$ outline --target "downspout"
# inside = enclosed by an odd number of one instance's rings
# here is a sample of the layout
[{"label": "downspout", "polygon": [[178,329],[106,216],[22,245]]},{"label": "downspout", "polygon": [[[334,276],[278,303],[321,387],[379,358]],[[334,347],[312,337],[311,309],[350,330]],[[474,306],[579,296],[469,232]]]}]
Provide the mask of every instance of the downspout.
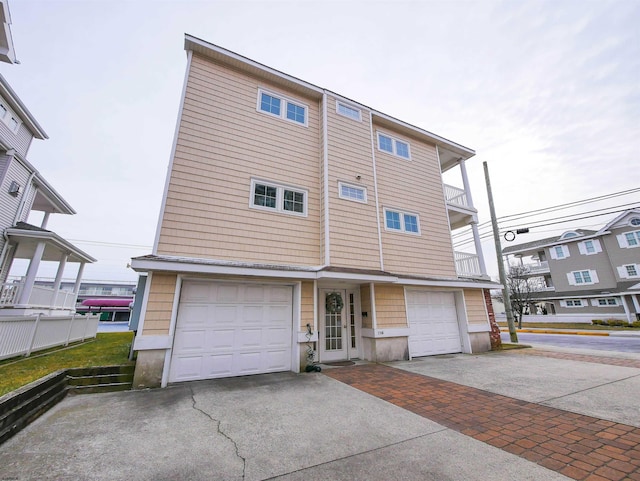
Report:
[{"label": "downspout", "polygon": [[375,150],[375,145],[373,127],[373,119],[371,111],[369,111],[371,145],[374,188],[375,201],[376,207],[376,214],[378,237],[380,264],[380,270],[384,272],[384,266],[382,242],[379,202],[378,192],[377,173]]},{"label": "downspout", "polygon": [[323,96],[322,100],[323,104],[323,122],[322,126],[323,130],[323,180],[324,210],[324,266],[330,266],[330,239],[329,206],[329,175],[328,171],[329,167],[328,146],[328,139],[327,98],[326,90],[323,90]]}]

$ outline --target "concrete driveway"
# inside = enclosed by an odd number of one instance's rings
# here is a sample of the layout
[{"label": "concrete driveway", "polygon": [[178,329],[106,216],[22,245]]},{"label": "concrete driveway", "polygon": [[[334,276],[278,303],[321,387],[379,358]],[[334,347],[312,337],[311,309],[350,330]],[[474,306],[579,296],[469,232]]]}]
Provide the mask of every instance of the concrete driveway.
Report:
[{"label": "concrete driveway", "polygon": [[[284,373],[187,383],[159,390],[70,396],[0,447],[0,480],[261,480],[266,479],[299,480],[558,480],[571,478],[448,428],[319,373],[300,374]],[[398,367],[513,396],[519,394],[538,401],[562,404],[564,399],[577,406],[598,389],[611,400],[617,395],[629,398],[627,389],[636,389],[640,369],[618,368],[602,373],[600,364],[553,359],[499,353],[476,356],[458,355],[391,364]],[[523,385],[533,383],[530,377],[515,381],[534,369],[538,380],[548,379],[542,372],[551,374],[543,400],[535,388],[523,392]],[[590,369],[594,377],[588,381]]]}]

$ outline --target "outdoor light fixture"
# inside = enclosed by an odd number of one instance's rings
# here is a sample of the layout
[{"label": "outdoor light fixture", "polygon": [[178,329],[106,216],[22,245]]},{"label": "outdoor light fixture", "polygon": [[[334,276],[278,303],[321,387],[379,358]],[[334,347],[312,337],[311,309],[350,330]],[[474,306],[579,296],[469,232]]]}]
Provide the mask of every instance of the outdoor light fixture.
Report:
[{"label": "outdoor light fixture", "polygon": [[21,189],[20,185],[15,181],[12,181],[9,187],[9,194],[15,197],[20,193],[20,189]]}]

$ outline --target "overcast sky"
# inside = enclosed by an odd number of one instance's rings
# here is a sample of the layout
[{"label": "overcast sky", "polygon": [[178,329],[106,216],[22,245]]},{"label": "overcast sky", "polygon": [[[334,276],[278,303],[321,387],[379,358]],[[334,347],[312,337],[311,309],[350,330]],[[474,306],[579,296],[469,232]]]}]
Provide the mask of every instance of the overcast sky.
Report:
[{"label": "overcast sky", "polygon": [[[263,1],[48,1],[11,0],[13,42],[20,65],[0,64],[0,70],[51,138],[33,142],[28,159],[78,212],[75,216],[52,215],[48,227],[100,260],[86,269],[85,280],[135,280],[136,274],[125,267],[131,257],[151,253],[172,142],[186,64],[184,37],[185,32],[335,92],[471,148],[478,153],[467,164],[480,223],[490,220],[482,163],[488,161],[498,217],[640,187],[640,0],[596,1],[416,1],[412,2],[300,1],[281,2]],[[541,227],[515,241],[526,242],[577,227],[598,228],[614,214],[567,224]],[[639,193],[581,207],[576,212],[623,204],[640,205]],[[497,274],[494,244],[491,238],[482,244],[491,276]],[[455,174],[444,181],[462,186]],[[472,243],[459,249],[473,251]]]}]

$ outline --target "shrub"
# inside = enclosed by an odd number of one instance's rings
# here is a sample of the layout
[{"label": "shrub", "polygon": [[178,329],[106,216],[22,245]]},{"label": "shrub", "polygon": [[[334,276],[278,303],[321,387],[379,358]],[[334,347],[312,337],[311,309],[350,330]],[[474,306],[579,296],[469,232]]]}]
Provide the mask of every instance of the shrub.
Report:
[{"label": "shrub", "polygon": [[613,319],[609,319],[608,318],[607,323],[609,326],[626,326],[627,324],[627,322],[623,320]]},{"label": "shrub", "polygon": [[634,321],[631,325],[634,327],[636,327],[640,328],[640,320],[636,320],[638,321]]},{"label": "shrub", "polygon": [[593,319],[592,321],[592,325],[604,325],[604,321],[600,319]]}]

